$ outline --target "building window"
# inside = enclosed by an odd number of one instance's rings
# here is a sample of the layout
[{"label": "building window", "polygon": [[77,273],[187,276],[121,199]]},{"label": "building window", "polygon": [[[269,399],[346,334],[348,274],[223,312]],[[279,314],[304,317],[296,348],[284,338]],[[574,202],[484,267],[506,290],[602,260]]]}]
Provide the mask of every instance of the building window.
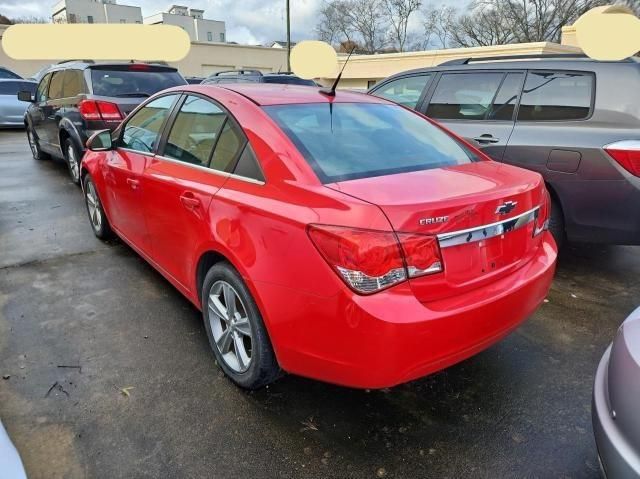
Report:
[{"label": "building window", "polygon": [[223,32],[219,34],[220,38],[220,42],[225,42],[225,33]]},{"label": "building window", "polygon": [[120,19],[120,23],[123,23],[121,24],[127,23],[126,20],[127,19]]},{"label": "building window", "polygon": [[88,23],[92,24],[94,23],[94,19],[93,16],[90,15],[87,17]]},{"label": "building window", "polygon": [[207,41],[212,42],[213,40],[212,32],[207,32]]}]

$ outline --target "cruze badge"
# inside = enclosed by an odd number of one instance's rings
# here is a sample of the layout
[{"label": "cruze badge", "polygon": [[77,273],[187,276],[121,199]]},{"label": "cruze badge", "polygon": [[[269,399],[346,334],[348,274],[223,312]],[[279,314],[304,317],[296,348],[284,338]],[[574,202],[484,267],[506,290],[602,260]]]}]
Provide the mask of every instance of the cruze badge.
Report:
[{"label": "cruze badge", "polygon": [[507,201],[498,207],[495,212],[497,214],[505,215],[509,213],[514,210],[517,204],[517,201]]},{"label": "cruze badge", "polygon": [[419,220],[419,224],[422,225],[428,225],[442,223],[448,221],[448,216],[441,216],[437,217],[423,218]]}]

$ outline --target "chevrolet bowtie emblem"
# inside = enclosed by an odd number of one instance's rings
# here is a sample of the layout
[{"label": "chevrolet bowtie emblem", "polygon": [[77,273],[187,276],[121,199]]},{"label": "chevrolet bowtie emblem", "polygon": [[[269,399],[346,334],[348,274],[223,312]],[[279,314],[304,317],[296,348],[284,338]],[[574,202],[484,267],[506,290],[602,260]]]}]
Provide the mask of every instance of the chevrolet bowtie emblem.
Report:
[{"label": "chevrolet bowtie emblem", "polygon": [[508,201],[497,207],[495,213],[498,214],[505,215],[509,213],[514,210],[517,204],[517,201]]}]

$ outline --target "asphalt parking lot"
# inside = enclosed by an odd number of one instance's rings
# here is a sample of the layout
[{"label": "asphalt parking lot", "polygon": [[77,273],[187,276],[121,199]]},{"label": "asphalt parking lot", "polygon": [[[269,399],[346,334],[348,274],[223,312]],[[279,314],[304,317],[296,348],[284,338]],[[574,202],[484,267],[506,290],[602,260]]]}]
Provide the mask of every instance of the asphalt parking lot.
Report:
[{"label": "asphalt parking lot", "polygon": [[592,381],[599,358],[624,318],[640,303],[640,247],[569,245],[563,250],[548,302],[515,333],[483,353],[436,375],[388,390],[376,391],[352,390],[289,376],[258,392],[246,393],[231,385],[214,364],[199,313],[173,287],[122,242],[102,243],[94,237],[87,219],[80,190],[71,183],[62,161],[35,162],[31,157],[23,131],[0,131],[0,376],[0,417],[21,454],[30,478],[237,477],[399,478],[516,477],[600,477],[592,432],[590,410]]}]

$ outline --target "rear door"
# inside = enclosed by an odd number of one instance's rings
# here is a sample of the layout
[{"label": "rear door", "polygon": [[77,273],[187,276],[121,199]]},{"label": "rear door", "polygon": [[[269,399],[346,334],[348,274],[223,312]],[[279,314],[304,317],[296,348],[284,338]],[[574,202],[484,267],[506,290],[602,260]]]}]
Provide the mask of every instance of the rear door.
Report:
[{"label": "rear door", "polygon": [[173,118],[161,145],[160,153],[148,163],[144,173],[145,209],[152,243],[154,259],[168,274],[188,291],[193,281],[191,274],[194,268],[195,254],[201,244],[211,237],[209,214],[216,215],[216,206],[210,207],[212,199],[227,180],[246,141],[242,132],[235,122],[222,107],[208,98],[190,93],[185,98]]},{"label": "rear door", "polygon": [[441,72],[428,102],[422,110],[426,115],[438,121],[457,134],[480,147],[484,152],[497,161],[501,161],[507,144],[514,127],[514,115],[525,74],[519,71],[493,71]]},{"label": "rear door", "polygon": [[112,224],[129,242],[147,254],[151,254],[151,245],[147,228],[143,203],[143,194],[146,194],[142,184],[142,175],[147,164],[152,158],[157,148],[161,133],[173,106],[181,94],[169,94],[153,100],[137,111],[124,124],[115,150],[108,152],[104,169],[107,197],[102,200],[107,204],[109,217]]}]

